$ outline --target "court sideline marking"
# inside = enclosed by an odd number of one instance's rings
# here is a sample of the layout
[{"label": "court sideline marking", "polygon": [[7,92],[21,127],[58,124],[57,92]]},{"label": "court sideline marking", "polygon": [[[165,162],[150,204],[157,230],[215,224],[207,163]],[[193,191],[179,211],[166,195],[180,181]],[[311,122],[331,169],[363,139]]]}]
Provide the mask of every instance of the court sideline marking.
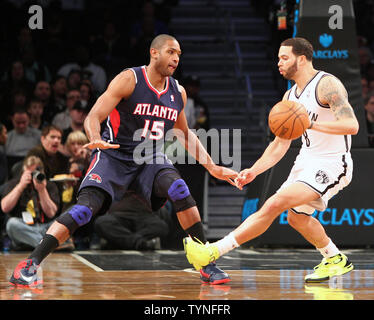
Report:
[{"label": "court sideline marking", "polygon": [[82,257],[77,254],[73,253],[71,253],[71,257],[72,256],[78,260],[79,261],[91,268],[98,272],[103,272],[104,270],[90,262],[84,258]]}]

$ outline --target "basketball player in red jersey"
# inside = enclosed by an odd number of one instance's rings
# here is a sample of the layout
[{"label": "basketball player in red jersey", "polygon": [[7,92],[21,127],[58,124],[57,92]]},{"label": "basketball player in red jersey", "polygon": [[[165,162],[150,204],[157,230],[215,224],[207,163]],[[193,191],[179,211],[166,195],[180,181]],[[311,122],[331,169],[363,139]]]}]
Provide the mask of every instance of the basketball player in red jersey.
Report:
[{"label": "basketball player in red jersey", "polygon": [[[85,120],[85,129],[90,142],[85,147],[93,150],[91,164],[80,186],[76,205],[60,215],[47,232],[44,238],[26,260],[20,261],[9,281],[15,285],[29,285],[38,283],[36,270],[43,259],[59,245],[68,239],[76,229],[88,223],[93,215],[105,213],[112,201],[121,199],[127,189],[133,189],[153,210],[157,210],[167,199],[173,204],[180,224],[187,234],[206,243],[199,212],[186,184],[168,158],[158,149],[152,149],[147,162],[139,164],[135,154],[140,144],[154,147],[153,142],[162,139],[168,130],[177,129],[181,133],[178,137],[187,150],[208,170],[211,175],[235,185],[233,181],[237,176],[237,172],[215,164],[195,135],[188,127],[185,114],[183,109],[187,100],[186,92],[172,76],[178,65],[181,51],[178,41],[174,37],[167,35],[159,35],[153,41],[150,48],[150,65],[126,69],[114,78],[106,90],[98,99]],[[213,284],[221,284],[229,281],[230,277],[213,263],[208,263],[200,269],[202,281]],[[105,120],[105,127],[101,135],[101,125]],[[137,132],[141,133],[140,139],[135,139]]]},{"label": "basketball player in red jersey", "polygon": [[[351,135],[357,134],[359,125],[348,99],[347,92],[340,80],[328,73],[314,69],[312,62],[313,52],[313,46],[304,38],[290,38],[281,43],[278,55],[279,60],[278,65],[280,74],[285,78],[295,82],[294,86],[284,94],[283,99],[299,102],[305,106],[311,118],[311,125],[304,133],[302,137],[303,143],[298,156],[287,180],[275,194],[269,198],[259,210],[247,218],[243,223],[227,236],[215,243],[203,245],[192,242],[190,238],[183,239],[188,260],[196,267],[219,257],[242,244],[264,233],[276,218],[284,211],[288,209],[288,222],[294,228],[308,241],[318,249],[323,256],[322,262],[314,268],[314,273],[305,276],[305,282],[319,282],[327,280],[334,276],[346,273],[353,269],[353,265],[329,238],[320,222],[312,216],[315,210],[325,210],[329,199],[351,182],[353,165],[350,153],[351,141]],[[276,137],[251,168],[243,170],[239,175],[236,181],[239,188],[251,182],[260,174],[272,167],[280,161],[290,147],[291,141]]]}]

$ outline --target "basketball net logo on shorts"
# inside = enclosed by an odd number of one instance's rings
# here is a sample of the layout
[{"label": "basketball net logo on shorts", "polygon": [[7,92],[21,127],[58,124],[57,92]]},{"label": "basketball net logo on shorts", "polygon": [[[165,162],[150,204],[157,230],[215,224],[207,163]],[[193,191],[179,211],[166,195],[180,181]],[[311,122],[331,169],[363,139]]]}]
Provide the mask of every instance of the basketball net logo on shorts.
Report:
[{"label": "basketball net logo on shorts", "polygon": [[315,178],[316,182],[321,184],[325,184],[329,183],[329,179],[328,174],[321,170],[319,170],[316,174]]},{"label": "basketball net logo on shorts", "polygon": [[92,180],[97,182],[98,183],[102,183],[102,179],[98,174],[92,173],[89,175],[89,180]]}]

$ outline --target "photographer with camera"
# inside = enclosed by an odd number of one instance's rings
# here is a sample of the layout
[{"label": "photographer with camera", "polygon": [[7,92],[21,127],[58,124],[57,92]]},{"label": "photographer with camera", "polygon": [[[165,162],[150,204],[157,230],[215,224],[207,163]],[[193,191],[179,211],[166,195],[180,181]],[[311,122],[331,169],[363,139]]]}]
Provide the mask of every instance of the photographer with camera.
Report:
[{"label": "photographer with camera", "polygon": [[54,182],[47,181],[42,160],[38,157],[34,156],[25,157],[23,164],[23,171],[20,177],[8,181],[5,185],[2,194],[1,209],[8,217],[6,224],[6,231],[12,242],[11,248],[15,250],[35,248],[42,239],[53,220],[58,210],[60,203],[60,197],[58,189]]}]

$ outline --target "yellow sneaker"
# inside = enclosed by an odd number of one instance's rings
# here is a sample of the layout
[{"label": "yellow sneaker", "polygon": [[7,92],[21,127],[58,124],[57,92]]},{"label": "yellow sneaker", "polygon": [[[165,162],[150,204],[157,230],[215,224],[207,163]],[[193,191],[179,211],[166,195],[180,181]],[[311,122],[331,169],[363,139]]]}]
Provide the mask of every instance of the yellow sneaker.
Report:
[{"label": "yellow sneaker", "polygon": [[305,282],[309,283],[314,282],[320,282],[328,280],[332,277],[345,274],[349,272],[354,269],[353,265],[345,255],[340,253],[330,258],[323,258],[322,262],[314,268],[314,273],[305,276]]},{"label": "yellow sneaker", "polygon": [[209,264],[209,263],[213,262],[219,258],[219,253],[218,248],[214,245],[208,243],[204,245],[203,243],[194,241],[191,237],[187,237],[183,239],[184,249],[188,262],[193,265],[196,270],[198,271]]}]

